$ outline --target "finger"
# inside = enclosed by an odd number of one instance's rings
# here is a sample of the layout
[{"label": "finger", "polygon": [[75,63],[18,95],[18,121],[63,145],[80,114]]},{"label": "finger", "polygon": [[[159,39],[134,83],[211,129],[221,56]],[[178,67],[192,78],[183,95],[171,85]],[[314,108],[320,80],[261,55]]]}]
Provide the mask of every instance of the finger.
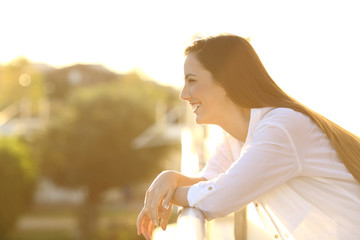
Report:
[{"label": "finger", "polygon": [[159,206],[158,212],[159,218],[163,218],[165,216],[167,209],[165,208],[161,205],[162,206]]},{"label": "finger", "polygon": [[142,231],[141,230],[141,224],[144,218],[145,213],[143,208],[138,216],[137,221],[137,225],[136,223],[137,227],[137,234],[140,235]]},{"label": "finger", "polygon": [[146,212],[149,219],[154,222],[155,225],[156,223],[157,217],[155,220],[155,214],[153,213],[152,206],[154,203],[154,197],[153,190],[148,190],[146,196],[144,205],[145,205]]},{"label": "finger", "polygon": [[149,224],[153,224],[152,223],[148,217],[145,209],[143,209],[142,214],[143,215],[141,219],[140,217],[140,231],[143,236],[147,239],[150,239],[150,236],[148,232],[148,228]]},{"label": "finger", "polygon": [[167,210],[164,214],[162,218],[161,227],[164,231],[166,230],[171,214],[172,210],[172,206],[170,203],[169,208],[168,210],[167,208]]},{"label": "finger", "polygon": [[148,231],[149,235],[150,239],[151,239],[153,231],[155,226],[153,222],[151,221],[149,222]]},{"label": "finger", "polygon": [[171,195],[172,190],[170,193],[170,198],[168,195],[169,195],[169,190],[167,193],[157,194],[154,198],[153,203],[151,206],[151,211],[154,215],[154,219],[158,219],[162,211],[166,211],[169,207],[169,201],[166,202],[165,198],[170,199],[172,198],[172,193]]},{"label": "finger", "polygon": [[148,230],[148,226],[153,223],[148,219],[144,219],[141,226],[142,235],[144,236],[146,240],[150,240],[150,236]]},{"label": "finger", "polygon": [[166,195],[163,201],[163,207],[166,209],[168,209],[171,201],[173,197],[173,195],[175,191],[175,189],[169,189],[169,190]]},{"label": "finger", "polygon": [[159,193],[154,195],[150,203],[150,198],[148,202],[148,205],[149,209],[147,209],[148,217],[154,222],[155,226],[157,226],[159,225],[158,220],[158,209],[162,198],[163,199],[165,195],[166,194]]},{"label": "finger", "polygon": [[146,222],[147,220],[143,218],[141,221],[140,226],[140,232],[145,238],[146,232],[146,226],[144,225],[148,224]]},{"label": "finger", "polygon": [[168,208],[164,208],[164,206],[162,205],[160,205],[158,210],[159,218],[164,218],[168,212],[169,210],[172,206],[172,204],[170,204],[169,203]]}]

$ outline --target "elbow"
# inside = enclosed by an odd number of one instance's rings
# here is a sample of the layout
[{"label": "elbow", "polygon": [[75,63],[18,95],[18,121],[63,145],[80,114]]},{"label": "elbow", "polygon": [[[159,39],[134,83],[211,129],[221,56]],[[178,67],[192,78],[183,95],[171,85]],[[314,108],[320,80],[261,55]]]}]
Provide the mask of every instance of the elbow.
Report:
[{"label": "elbow", "polygon": [[225,217],[234,211],[230,210],[232,209],[227,209],[220,206],[216,206],[215,204],[211,204],[208,206],[195,206],[195,208],[199,209],[203,214],[208,221],[219,218]]}]

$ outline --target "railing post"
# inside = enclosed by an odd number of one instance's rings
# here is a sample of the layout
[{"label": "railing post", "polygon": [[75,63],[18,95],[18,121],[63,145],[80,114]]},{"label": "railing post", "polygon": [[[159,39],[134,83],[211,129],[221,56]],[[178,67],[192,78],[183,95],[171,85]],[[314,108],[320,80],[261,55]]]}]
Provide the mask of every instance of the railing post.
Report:
[{"label": "railing post", "polygon": [[246,207],[241,210],[235,213],[234,216],[234,230],[235,240],[247,240],[247,211]]},{"label": "railing post", "polygon": [[201,211],[195,208],[187,207],[180,209],[177,221],[176,240],[206,240],[205,218]]}]

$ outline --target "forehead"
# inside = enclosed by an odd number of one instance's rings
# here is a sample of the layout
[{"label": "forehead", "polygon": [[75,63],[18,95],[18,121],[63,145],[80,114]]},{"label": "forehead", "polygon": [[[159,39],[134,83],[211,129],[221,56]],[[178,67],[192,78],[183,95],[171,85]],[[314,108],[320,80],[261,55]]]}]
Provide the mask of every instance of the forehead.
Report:
[{"label": "forehead", "polygon": [[198,59],[197,60],[196,54],[192,53],[191,53],[189,54],[188,54],[185,60],[184,65],[184,71],[185,75],[190,74],[194,74],[199,73],[206,70],[202,65]]}]

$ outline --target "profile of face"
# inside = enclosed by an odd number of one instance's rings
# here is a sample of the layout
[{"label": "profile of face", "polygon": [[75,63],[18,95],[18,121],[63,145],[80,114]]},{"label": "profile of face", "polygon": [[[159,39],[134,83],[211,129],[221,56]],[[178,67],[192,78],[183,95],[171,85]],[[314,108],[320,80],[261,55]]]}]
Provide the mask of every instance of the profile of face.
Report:
[{"label": "profile of face", "polygon": [[211,73],[206,69],[203,66],[196,56],[196,53],[191,53],[187,55],[184,65],[184,69],[185,83],[180,95],[180,99],[188,102],[192,107],[198,124],[214,124],[221,125],[225,117],[230,109],[234,104],[231,100],[222,86],[216,82]]}]

